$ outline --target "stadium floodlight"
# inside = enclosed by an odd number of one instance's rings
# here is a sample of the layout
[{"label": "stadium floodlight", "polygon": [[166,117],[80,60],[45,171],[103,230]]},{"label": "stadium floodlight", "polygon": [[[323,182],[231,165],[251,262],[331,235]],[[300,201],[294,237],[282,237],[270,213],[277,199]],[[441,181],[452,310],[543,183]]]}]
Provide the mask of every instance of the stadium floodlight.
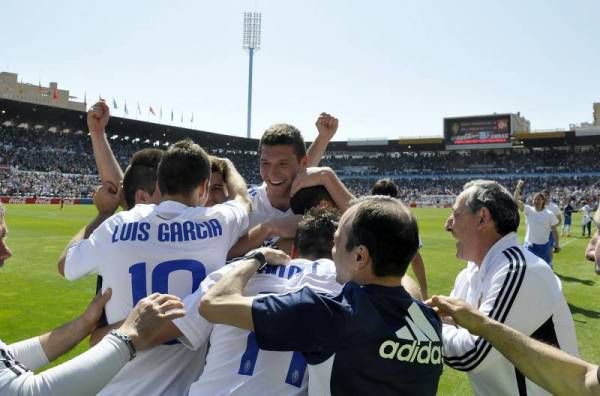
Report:
[{"label": "stadium floodlight", "polygon": [[254,51],[260,49],[261,31],[261,13],[257,12],[244,12],[243,31],[243,48],[249,50],[249,66],[248,89],[247,129],[247,137],[251,138],[251,115],[252,93],[253,60]]}]

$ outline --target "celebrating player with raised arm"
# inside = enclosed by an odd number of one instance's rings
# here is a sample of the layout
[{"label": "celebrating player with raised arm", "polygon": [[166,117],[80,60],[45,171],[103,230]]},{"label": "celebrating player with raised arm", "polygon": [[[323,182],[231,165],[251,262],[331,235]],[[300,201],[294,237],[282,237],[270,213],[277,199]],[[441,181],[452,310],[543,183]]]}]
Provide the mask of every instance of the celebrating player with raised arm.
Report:
[{"label": "celebrating player with raised arm", "polygon": [[[131,210],[118,213],[103,223],[89,238],[74,245],[68,251],[64,268],[65,278],[76,279],[88,273],[96,272],[103,276],[104,282],[103,288],[112,287],[114,298],[105,306],[109,325],[122,320],[138,300],[153,292],[167,292],[184,298],[196,290],[205,276],[224,265],[227,252],[245,230],[250,206],[245,183],[231,162],[227,160],[228,172],[228,188],[231,201],[208,208],[202,206],[207,198],[210,173],[210,161],[204,150],[188,139],[171,145],[162,158],[158,168],[158,182],[162,197],[160,205],[137,205]],[[183,394],[202,371],[204,364],[204,354],[186,349],[183,345],[170,343],[141,354],[138,359],[125,367],[100,394],[141,394],[148,395]]]}]

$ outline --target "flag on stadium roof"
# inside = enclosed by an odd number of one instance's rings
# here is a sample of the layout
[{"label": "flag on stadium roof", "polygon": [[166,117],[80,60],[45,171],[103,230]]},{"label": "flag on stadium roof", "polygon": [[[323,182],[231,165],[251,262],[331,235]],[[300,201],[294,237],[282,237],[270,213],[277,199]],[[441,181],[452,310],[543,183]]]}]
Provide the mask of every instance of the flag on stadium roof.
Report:
[{"label": "flag on stadium roof", "polygon": [[118,109],[118,106],[116,101],[114,97],[113,96],[112,102],[113,100],[113,107],[114,109]]},{"label": "flag on stadium roof", "polygon": [[141,108],[139,102],[137,102],[137,108],[138,114],[139,114],[143,113],[141,112]]},{"label": "flag on stadium roof", "polygon": [[175,120],[174,119],[174,112],[172,108],[171,115],[171,121]]},{"label": "flag on stadium roof", "polygon": [[124,107],[124,112],[127,116],[128,114],[128,109],[126,103],[126,102],[125,100]]},{"label": "flag on stadium roof", "polygon": [[55,88],[54,87],[53,93],[53,97],[52,97],[54,101],[57,101],[59,98],[58,90]]},{"label": "flag on stadium roof", "polygon": [[149,106],[149,111],[152,115],[156,116],[156,114],[153,108],[151,107],[153,106]]},{"label": "flag on stadium roof", "polygon": [[181,116],[181,123],[185,122],[184,121],[184,116],[182,111]]},{"label": "flag on stadium roof", "polygon": [[190,122],[193,123],[194,121],[194,113],[192,113]]},{"label": "flag on stadium roof", "polygon": [[160,118],[162,121],[162,117],[163,111],[162,110],[162,106],[161,104],[160,111]]},{"label": "flag on stadium roof", "polygon": [[84,91],[84,108],[87,109],[87,100],[86,91]]}]

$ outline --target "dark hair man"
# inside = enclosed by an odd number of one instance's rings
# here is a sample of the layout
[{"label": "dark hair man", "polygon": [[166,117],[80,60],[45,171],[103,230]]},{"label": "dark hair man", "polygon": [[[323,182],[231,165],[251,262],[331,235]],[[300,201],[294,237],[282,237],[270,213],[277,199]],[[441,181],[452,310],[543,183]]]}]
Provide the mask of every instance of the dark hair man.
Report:
[{"label": "dark hair man", "polygon": [[[245,183],[231,162],[227,160],[229,201],[209,208],[202,206],[207,198],[211,165],[208,156],[202,148],[190,140],[183,140],[172,145],[164,152],[158,167],[158,184],[163,200],[157,205],[137,205],[130,210],[117,213],[101,224],[90,237],[69,248],[64,266],[65,277],[71,281],[94,271],[103,276],[103,288],[112,287],[114,297],[106,306],[107,323],[112,324],[124,319],[136,301],[152,291],[167,292],[183,298],[196,290],[205,276],[223,266],[227,252],[247,227],[247,217],[250,204]],[[100,395],[143,394],[148,395],[183,394],[200,373],[204,364],[204,354],[191,352],[178,343],[160,346],[139,356],[136,362],[129,365],[103,389]]]}]

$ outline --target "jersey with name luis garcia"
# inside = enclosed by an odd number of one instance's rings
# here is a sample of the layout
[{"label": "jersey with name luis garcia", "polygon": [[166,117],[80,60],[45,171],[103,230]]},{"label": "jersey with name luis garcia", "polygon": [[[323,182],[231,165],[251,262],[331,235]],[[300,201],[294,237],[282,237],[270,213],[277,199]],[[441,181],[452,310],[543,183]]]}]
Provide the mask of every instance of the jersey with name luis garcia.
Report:
[{"label": "jersey with name luis garcia", "polygon": [[[204,371],[198,380],[190,388],[189,396],[220,395],[260,395],[264,396],[303,395],[307,393],[306,362],[302,354],[295,352],[281,352],[265,351],[258,348],[255,333],[225,325],[211,325],[198,314],[198,306],[201,298],[207,290],[227,272],[235,267],[240,262],[234,262],[208,276],[197,291],[192,295],[185,299],[186,316],[175,320],[175,324],[184,335],[179,339],[191,348],[198,348],[210,341],[210,347]],[[284,293],[307,286],[324,293],[338,293],[342,286],[335,281],[335,266],[331,260],[323,259],[315,261],[296,259],[284,266],[267,265],[263,270],[252,277],[244,291],[244,295],[255,295],[265,293]]]},{"label": "jersey with name luis garcia", "polygon": [[[106,305],[107,320],[109,324],[125,319],[137,301],[155,292],[173,294],[183,298],[196,290],[206,275],[222,267],[225,263],[227,252],[247,227],[247,213],[239,203],[233,201],[211,207],[189,207],[176,201],[165,201],[158,205],[137,205],[131,210],[118,213],[107,220],[86,240],[80,242],[69,249],[65,265],[65,278],[74,279],[95,271],[103,276],[103,289],[112,288],[112,297]],[[146,395],[183,394],[203,370],[205,354],[201,351],[192,351],[178,343],[170,343],[139,353],[137,358],[125,366],[100,394],[105,395],[142,394]]]},{"label": "jersey with name luis garcia", "polygon": [[309,381],[309,395],[397,395],[402,394],[425,395],[435,395],[442,371],[441,321],[432,309],[415,300],[401,287],[386,287],[375,285],[359,285],[349,281],[338,296],[333,297],[317,293],[306,287],[296,292],[278,296],[256,297],[251,308],[258,346],[262,349],[277,351],[294,350],[303,352],[308,363]]}]

